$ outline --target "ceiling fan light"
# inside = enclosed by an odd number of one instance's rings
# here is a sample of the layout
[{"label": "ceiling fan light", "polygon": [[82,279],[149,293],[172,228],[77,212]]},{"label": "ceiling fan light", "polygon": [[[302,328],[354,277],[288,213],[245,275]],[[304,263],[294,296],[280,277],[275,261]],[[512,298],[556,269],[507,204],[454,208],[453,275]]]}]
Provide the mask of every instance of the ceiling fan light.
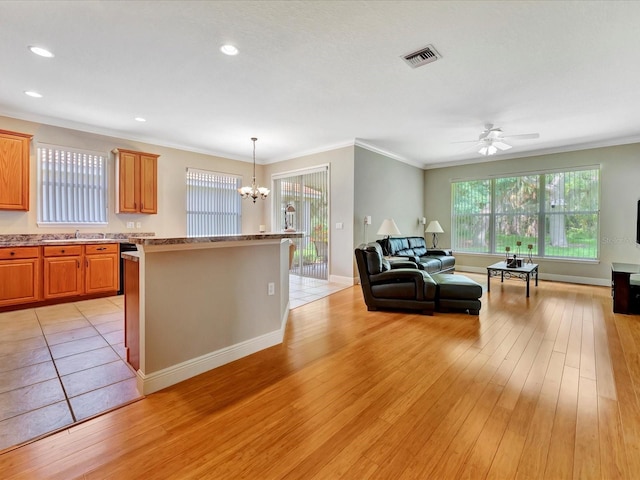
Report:
[{"label": "ceiling fan light", "polygon": [[488,155],[488,147],[486,146],[484,146],[480,148],[479,151],[480,154],[486,156]]},{"label": "ceiling fan light", "polygon": [[495,155],[493,154],[497,153],[497,149],[494,145],[490,145],[488,148],[488,152],[487,155]]}]

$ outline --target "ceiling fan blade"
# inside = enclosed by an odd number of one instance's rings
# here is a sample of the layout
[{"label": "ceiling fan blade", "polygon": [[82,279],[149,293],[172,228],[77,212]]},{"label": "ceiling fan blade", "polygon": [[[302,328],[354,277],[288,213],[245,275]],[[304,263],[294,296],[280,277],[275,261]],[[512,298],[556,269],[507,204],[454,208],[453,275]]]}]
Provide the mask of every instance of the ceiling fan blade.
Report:
[{"label": "ceiling fan blade", "polygon": [[450,142],[451,144],[468,143],[479,143],[478,140],[468,140],[466,141],[458,141]]},{"label": "ceiling fan blade", "polygon": [[491,144],[493,145],[499,149],[504,151],[509,149],[513,147],[512,146],[507,144],[500,141],[495,141]]},{"label": "ceiling fan blade", "polygon": [[528,139],[536,139],[540,137],[539,133],[531,133],[527,134],[522,134],[508,135],[504,135],[503,138],[507,138]]}]

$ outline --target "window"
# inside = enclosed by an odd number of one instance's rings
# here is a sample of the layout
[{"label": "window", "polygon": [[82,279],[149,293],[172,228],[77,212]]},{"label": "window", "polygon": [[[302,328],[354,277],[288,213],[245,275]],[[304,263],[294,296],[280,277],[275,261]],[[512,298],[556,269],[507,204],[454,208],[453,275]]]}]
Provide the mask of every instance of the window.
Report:
[{"label": "window", "polygon": [[187,236],[204,236],[234,234],[241,234],[241,198],[237,190],[240,186],[241,178],[237,176],[188,168],[186,178],[187,202]]},{"label": "window", "polygon": [[51,145],[39,144],[37,148],[39,180],[38,224],[107,224],[107,154],[98,153]]},{"label": "window", "polygon": [[507,177],[452,182],[452,247],[459,252],[504,253],[509,246],[511,253],[529,254],[529,244],[532,254],[539,257],[551,257],[594,260],[598,258],[599,206],[599,168],[590,168],[581,170],[548,172]]}]

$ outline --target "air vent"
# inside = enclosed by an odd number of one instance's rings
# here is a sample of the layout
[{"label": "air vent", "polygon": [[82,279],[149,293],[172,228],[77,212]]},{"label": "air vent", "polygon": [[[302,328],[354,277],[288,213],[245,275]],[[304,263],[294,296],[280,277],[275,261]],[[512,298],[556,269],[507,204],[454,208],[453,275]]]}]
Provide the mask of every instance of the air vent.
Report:
[{"label": "air vent", "polygon": [[439,54],[431,44],[419,50],[405,55],[401,57],[410,67],[415,68],[431,63],[442,57]]}]

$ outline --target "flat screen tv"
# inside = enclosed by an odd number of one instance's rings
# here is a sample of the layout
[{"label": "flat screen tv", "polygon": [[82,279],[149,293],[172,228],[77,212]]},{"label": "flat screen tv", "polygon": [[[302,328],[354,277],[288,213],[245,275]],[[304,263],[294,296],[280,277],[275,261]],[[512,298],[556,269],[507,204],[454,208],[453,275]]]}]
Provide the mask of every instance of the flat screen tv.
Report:
[{"label": "flat screen tv", "polygon": [[640,200],[638,200],[637,209],[637,234],[636,241],[639,245],[640,243]]}]

